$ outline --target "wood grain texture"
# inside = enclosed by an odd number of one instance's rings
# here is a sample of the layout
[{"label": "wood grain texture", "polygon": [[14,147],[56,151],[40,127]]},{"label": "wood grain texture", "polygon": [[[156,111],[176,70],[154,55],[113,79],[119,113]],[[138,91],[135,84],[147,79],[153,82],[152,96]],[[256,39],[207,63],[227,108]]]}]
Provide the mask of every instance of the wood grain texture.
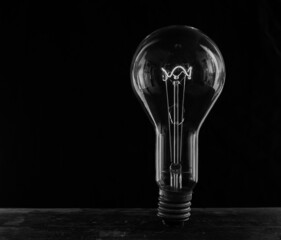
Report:
[{"label": "wood grain texture", "polygon": [[265,208],[213,209],[192,209],[192,215],[190,219],[182,229],[164,227],[157,216],[155,209],[0,209],[0,240],[14,240],[18,239],[31,240],[55,240],[59,239],[70,240],[76,240],[131,239],[169,239],[178,240],[182,239],[189,240],[255,240],[281,240],[281,208]]}]

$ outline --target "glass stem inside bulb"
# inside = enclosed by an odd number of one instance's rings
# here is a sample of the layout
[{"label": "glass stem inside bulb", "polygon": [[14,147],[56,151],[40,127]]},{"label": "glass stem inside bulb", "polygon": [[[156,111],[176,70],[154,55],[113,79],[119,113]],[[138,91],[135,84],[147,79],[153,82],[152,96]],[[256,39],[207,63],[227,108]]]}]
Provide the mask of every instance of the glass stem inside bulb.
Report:
[{"label": "glass stem inside bulb", "polygon": [[[169,165],[167,170],[169,171],[169,185],[171,189],[177,190],[181,190],[183,187],[183,165],[182,161],[183,153],[182,154],[183,141],[184,115],[185,98],[186,84],[186,80],[191,80],[192,72],[192,67],[187,64],[175,66],[171,71],[166,70],[165,68],[161,68],[163,74],[162,79],[165,83],[166,96],[167,102],[168,133],[169,145]],[[158,143],[162,142],[159,139]]]},{"label": "glass stem inside bulb", "polygon": [[174,125],[173,123],[174,131],[174,147],[173,145],[174,150],[173,163],[178,164],[179,164],[179,127],[179,106],[179,97],[178,92],[179,90],[178,81],[174,81],[176,82],[173,82],[174,90],[174,106],[173,110],[174,118]]},{"label": "glass stem inside bulb", "polygon": [[182,137],[180,133],[181,123],[179,113],[180,104],[179,101],[179,81],[173,81],[173,119],[172,123],[173,127],[173,153],[172,162],[170,168],[171,174],[171,178],[170,182],[172,188],[182,188],[181,163],[180,165],[180,154],[181,148],[180,150],[181,137]]}]

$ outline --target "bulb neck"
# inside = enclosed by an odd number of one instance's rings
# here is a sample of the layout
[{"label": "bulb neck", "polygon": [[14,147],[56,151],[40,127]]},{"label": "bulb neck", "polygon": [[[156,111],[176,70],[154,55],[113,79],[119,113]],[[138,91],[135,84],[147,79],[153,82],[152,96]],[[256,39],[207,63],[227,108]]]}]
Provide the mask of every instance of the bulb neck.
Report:
[{"label": "bulb neck", "polygon": [[191,208],[189,207],[191,206],[192,192],[188,193],[180,192],[175,192],[162,190],[160,189],[159,195],[159,199],[158,216],[162,219],[164,224],[168,226],[183,226],[185,222],[189,220]]}]

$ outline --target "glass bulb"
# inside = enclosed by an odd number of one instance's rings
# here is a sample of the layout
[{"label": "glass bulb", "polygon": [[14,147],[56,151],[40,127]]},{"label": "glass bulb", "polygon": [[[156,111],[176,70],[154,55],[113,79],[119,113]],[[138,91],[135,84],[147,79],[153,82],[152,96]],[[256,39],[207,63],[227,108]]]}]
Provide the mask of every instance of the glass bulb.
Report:
[{"label": "glass bulb", "polygon": [[170,26],[158,30],[146,37],[140,44],[133,58],[131,68],[131,80],[134,91],[144,107],[155,128],[156,136],[156,179],[160,192],[158,214],[166,224],[182,224],[189,219],[192,194],[194,188],[198,180],[198,138],[199,130],[205,118],[222,91],[225,79],[225,68],[222,56],[218,48],[211,39],[195,28],[184,26]]}]

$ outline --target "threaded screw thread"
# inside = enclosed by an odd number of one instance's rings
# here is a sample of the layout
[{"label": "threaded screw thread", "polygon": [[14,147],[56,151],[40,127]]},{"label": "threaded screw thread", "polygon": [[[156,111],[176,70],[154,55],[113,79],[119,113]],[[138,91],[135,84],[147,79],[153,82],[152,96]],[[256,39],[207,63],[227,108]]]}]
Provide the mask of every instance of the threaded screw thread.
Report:
[{"label": "threaded screw thread", "polygon": [[176,225],[183,226],[185,222],[189,219],[190,215],[191,207],[190,209],[191,203],[192,194],[188,194],[175,192],[171,192],[160,190],[158,213],[158,216],[163,219],[164,224],[169,226],[174,225],[172,226]]}]

